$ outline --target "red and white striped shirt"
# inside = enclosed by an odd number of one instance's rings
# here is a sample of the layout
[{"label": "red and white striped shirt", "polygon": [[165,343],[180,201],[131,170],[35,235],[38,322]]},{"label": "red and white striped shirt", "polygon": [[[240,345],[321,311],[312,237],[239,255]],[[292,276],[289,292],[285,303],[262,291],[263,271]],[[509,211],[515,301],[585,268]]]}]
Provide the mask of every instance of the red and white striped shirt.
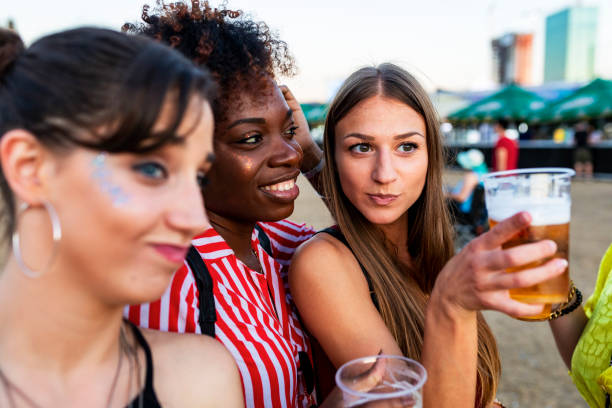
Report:
[{"label": "red and white striped shirt", "polygon": [[[303,351],[311,354],[307,338],[301,327],[294,305],[288,290],[287,271],[291,257],[297,246],[312,236],[314,229],[285,220],[280,222],[258,223],[270,240],[272,257],[267,254],[261,246],[255,229],[252,236],[252,246],[258,255],[264,274],[251,269],[239,260],[221,236],[212,227],[192,240],[193,244],[205,262],[212,278],[217,318],[215,325],[215,337],[229,350],[235,359],[241,375],[247,407],[308,407],[314,403],[313,396],[307,393],[303,376],[300,371],[298,352]],[[170,285],[160,300],[150,303],[126,307],[125,314],[129,320],[142,327],[173,332],[202,333],[199,324],[198,291],[194,276],[186,262],[174,275]]]}]

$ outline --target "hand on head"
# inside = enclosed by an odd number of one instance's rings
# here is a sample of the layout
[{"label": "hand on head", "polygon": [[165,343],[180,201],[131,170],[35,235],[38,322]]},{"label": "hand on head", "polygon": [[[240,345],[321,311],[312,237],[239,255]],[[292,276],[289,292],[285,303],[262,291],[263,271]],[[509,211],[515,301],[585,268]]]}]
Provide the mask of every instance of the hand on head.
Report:
[{"label": "hand on head", "polygon": [[310,135],[309,127],[305,116],[299,103],[289,88],[285,85],[279,86],[287,104],[293,113],[293,120],[297,126],[295,138],[303,149],[309,146],[313,143],[313,141]]}]

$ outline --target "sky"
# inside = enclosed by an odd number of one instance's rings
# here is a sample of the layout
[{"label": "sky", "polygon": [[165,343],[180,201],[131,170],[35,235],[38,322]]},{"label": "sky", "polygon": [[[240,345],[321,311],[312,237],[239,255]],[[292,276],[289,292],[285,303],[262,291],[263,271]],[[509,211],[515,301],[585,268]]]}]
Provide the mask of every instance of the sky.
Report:
[{"label": "sky", "polygon": [[[300,100],[306,102],[329,100],[344,78],[359,67],[390,61],[399,64],[417,76],[429,92],[437,89],[460,90],[482,90],[494,88],[490,40],[508,32],[534,32],[533,59],[533,84],[542,83],[545,17],[570,5],[598,6],[599,14],[595,74],[612,80],[612,0],[429,0],[377,0],[373,1],[353,0],[227,0],[230,8],[243,10],[257,20],[265,21],[288,45],[297,62],[298,74],[292,78],[281,78],[280,82],[288,84]],[[12,18],[26,43],[51,32],[82,25],[94,25],[118,29],[126,22],[138,22],[144,0],[54,0],[0,0],[0,24],[5,25],[8,18]],[[220,0],[211,0],[212,5],[218,5]]]}]

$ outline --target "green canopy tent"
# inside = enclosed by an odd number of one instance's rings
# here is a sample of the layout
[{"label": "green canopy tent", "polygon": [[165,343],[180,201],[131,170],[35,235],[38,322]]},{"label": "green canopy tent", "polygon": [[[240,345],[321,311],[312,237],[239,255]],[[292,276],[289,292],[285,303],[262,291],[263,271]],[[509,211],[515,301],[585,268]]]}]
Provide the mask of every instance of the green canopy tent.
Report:
[{"label": "green canopy tent", "polygon": [[515,85],[510,85],[497,92],[464,108],[454,112],[448,115],[448,120],[452,122],[475,122],[492,121],[500,119],[515,120],[525,121],[534,112],[541,110],[546,106],[543,98],[534,93],[525,90]]},{"label": "green canopy tent", "polygon": [[324,123],[326,117],[328,106],[327,104],[315,103],[309,103],[305,104],[300,104],[308,123],[311,128]]},{"label": "green canopy tent", "polygon": [[608,116],[612,116],[612,81],[600,79],[596,79],[569,95],[559,100],[548,104],[545,109],[537,112],[533,112],[530,121],[533,122],[550,122],[573,121],[597,118]]}]

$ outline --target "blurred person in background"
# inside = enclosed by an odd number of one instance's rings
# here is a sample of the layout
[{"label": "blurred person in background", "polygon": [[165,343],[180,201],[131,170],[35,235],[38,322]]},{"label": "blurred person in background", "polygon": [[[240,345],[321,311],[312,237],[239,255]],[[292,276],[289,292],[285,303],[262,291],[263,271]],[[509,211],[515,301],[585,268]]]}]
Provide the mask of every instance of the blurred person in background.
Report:
[{"label": "blurred person in background", "polygon": [[243,406],[238,371],[229,353],[217,342],[196,336],[180,336],[141,329],[122,319],[125,305],[157,299],[167,287],[174,271],[181,263],[193,235],[207,224],[199,188],[211,164],[213,119],[210,103],[214,81],[180,54],[150,40],[103,29],[79,28],[43,37],[26,49],[16,32],[0,30],[0,178],[7,231],[12,237],[12,249],[0,278],[0,406],[5,407],[194,407]]},{"label": "blurred person in background", "polygon": [[508,121],[501,119],[494,124],[494,132],[497,134],[498,138],[493,151],[493,167],[494,171],[513,170],[517,168],[519,151],[518,142],[508,137],[506,130],[508,127]]},{"label": "blurred person in background", "polygon": [[590,148],[591,140],[591,136],[593,129],[589,123],[584,121],[576,124],[574,128],[574,153],[573,151],[574,168],[576,172],[576,176],[579,177],[592,178],[593,174],[592,153]]},{"label": "blurred person in background", "polygon": [[[501,245],[528,225],[531,219],[527,213],[518,213],[472,241],[457,255],[453,256],[452,227],[442,187],[443,153],[439,122],[428,95],[414,77],[395,64],[384,64],[358,70],[344,82],[330,106],[325,127],[324,149],[327,164],[321,175],[324,193],[337,225],[318,234],[298,249],[291,263],[289,277],[291,291],[305,326],[318,341],[335,369],[352,359],[379,354],[403,355],[422,362],[429,374],[424,390],[424,407],[481,407],[500,406],[494,401],[501,368],[495,340],[479,310],[492,309],[516,316],[540,312],[543,305],[529,305],[510,299],[508,289],[529,286],[562,273],[568,265],[565,260],[551,260],[539,267],[512,274],[506,273],[504,269],[552,256],[556,247],[553,241],[543,241],[502,250]],[[337,388],[329,398],[340,398]]]},{"label": "blurred person in background", "polygon": [[[154,9],[144,6],[142,24],[125,26],[128,31],[145,35],[168,44],[211,72],[219,86],[219,95],[213,104],[215,123],[214,145],[215,161],[207,177],[210,182],[203,191],[208,216],[213,227],[200,229],[192,241],[196,252],[174,275],[171,285],[158,301],[130,307],[125,313],[134,324],[165,331],[212,335],[230,350],[240,370],[247,407],[309,407],[315,404],[314,383],[310,346],[287,288],[287,268],[295,248],[314,233],[311,227],[285,220],[293,213],[294,202],[300,192],[295,182],[301,170],[309,180],[314,181],[323,164],[321,151],[311,138],[306,121],[298,103],[288,89],[279,87],[276,82],[277,75],[291,75],[296,68],[285,43],[277,38],[265,23],[254,21],[243,13],[226,7],[212,8],[208,2],[193,1],[189,4],[182,3],[160,4]],[[206,279],[208,284],[199,286],[200,278]]]},{"label": "blurred person in background", "polygon": [[[457,163],[465,170],[462,179],[447,193],[450,203],[450,210],[455,219],[465,224],[475,221],[483,221],[481,220],[470,220],[469,217],[472,211],[472,207],[475,189],[479,186],[482,186],[482,176],[488,172],[483,153],[477,149],[471,149],[461,152],[457,156]],[[482,207],[484,204],[484,195],[482,193],[478,199],[483,203],[476,203]],[[488,222],[485,215],[484,222]]]}]

